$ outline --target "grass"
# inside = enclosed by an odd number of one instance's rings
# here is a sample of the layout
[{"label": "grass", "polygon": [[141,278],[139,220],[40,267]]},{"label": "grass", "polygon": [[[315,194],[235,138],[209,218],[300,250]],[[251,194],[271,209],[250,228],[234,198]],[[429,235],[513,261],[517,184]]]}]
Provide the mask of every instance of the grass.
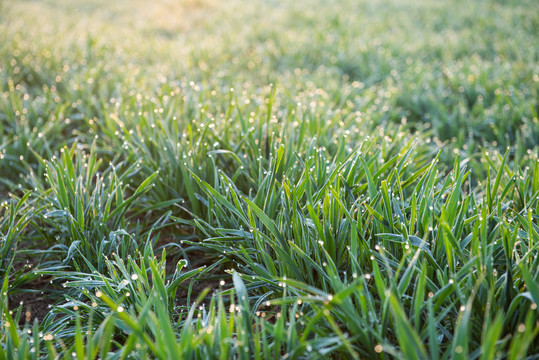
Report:
[{"label": "grass", "polygon": [[537,359],[539,352],[539,123],[538,13],[534,1],[419,2],[397,1],[288,2],[187,0],[176,3],[134,1],[128,5],[100,0],[64,2],[49,0],[40,2],[0,1],[0,230],[0,359],[290,358]]}]

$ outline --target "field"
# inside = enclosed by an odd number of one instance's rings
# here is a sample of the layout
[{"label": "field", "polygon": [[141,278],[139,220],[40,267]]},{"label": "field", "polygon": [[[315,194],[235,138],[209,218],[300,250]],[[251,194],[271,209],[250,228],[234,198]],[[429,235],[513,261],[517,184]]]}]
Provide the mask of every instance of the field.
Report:
[{"label": "field", "polygon": [[7,359],[476,359],[539,359],[539,5],[536,0],[419,1],[403,0],[303,0],[189,0],[123,1],[0,0],[0,360]]}]

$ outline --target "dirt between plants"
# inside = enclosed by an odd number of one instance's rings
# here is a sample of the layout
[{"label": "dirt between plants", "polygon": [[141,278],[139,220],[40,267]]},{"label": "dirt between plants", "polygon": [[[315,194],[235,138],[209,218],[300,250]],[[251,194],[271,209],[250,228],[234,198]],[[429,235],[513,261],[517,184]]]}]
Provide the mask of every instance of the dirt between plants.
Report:
[{"label": "dirt between plants", "polygon": [[13,315],[15,315],[18,308],[22,306],[22,313],[19,320],[19,324],[33,323],[36,318],[40,323],[49,311],[51,305],[55,302],[52,298],[46,295],[47,293],[46,289],[48,288],[51,277],[39,277],[26,284],[16,293],[8,293],[8,302],[9,310],[13,311]]},{"label": "dirt between plants", "polygon": [[[19,325],[32,324],[37,319],[39,323],[45,318],[55,301],[53,297],[47,295],[52,277],[47,276],[36,278],[18,288],[16,292],[8,293],[8,304],[9,310],[13,312],[13,318],[17,313],[18,309],[21,308],[21,314],[19,320]],[[217,271],[208,278],[204,278],[195,280],[191,289],[191,295],[189,299],[190,304],[187,303],[188,299],[190,280],[183,282],[178,288],[175,299],[176,306],[190,306],[204,289],[210,288],[203,302],[209,301],[214,292],[220,288],[220,281],[225,278],[229,286],[231,281],[225,272]],[[207,254],[202,251],[194,251],[190,253],[189,259],[193,268],[210,264],[212,259]],[[176,265],[178,260],[177,256],[167,256],[166,270],[167,274],[173,273],[176,269]],[[26,266],[26,263],[20,263]]]},{"label": "dirt between plants", "polygon": [[22,306],[22,313],[18,324],[33,323],[37,319],[40,323],[50,310],[49,306],[53,304],[52,300],[42,295],[38,292],[20,292],[9,296],[8,297],[9,309],[15,313],[15,310],[20,306]]},{"label": "dirt between plants", "polygon": [[177,292],[176,297],[176,305],[190,306],[196,300],[198,296],[204,289],[208,288],[211,290],[206,294],[206,299],[210,299],[213,294],[213,292],[219,289],[220,280],[216,279],[203,279],[199,280],[193,280],[194,282],[191,293],[190,304],[187,304],[187,298],[189,291],[189,281],[182,283]]}]

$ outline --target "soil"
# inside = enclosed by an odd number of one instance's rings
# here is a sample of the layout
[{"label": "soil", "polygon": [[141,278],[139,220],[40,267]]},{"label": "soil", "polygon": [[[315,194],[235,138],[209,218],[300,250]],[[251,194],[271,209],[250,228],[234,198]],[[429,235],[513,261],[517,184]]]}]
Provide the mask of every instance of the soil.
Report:
[{"label": "soil", "polygon": [[[219,289],[221,280],[231,277],[221,270],[214,269],[211,274],[207,275],[211,278],[202,278],[194,281],[191,292],[191,296],[189,300],[191,304],[187,304],[187,297],[189,293],[190,279],[187,280],[181,284],[178,288],[175,301],[177,306],[190,306],[196,300],[199,294],[207,288],[211,288],[210,289],[206,296],[207,298],[211,297],[215,290]],[[180,253],[168,252],[166,259],[166,274],[173,274],[176,269],[177,262],[186,255],[189,262],[189,265],[187,269],[183,268],[182,272],[203,266],[209,266],[216,260],[213,256],[202,250],[196,250],[190,249],[188,253],[178,254]],[[158,246],[166,245],[166,241],[162,241]]]},{"label": "soil", "polygon": [[8,293],[8,301],[9,309],[15,312],[22,305],[22,314],[19,320],[19,324],[33,323],[36,318],[40,323],[49,311],[51,306],[54,302],[54,300],[46,295],[49,284],[50,277],[40,277],[27,284],[15,293]]},{"label": "soil", "polygon": [[9,306],[10,310],[16,310],[20,306],[22,306],[22,314],[19,321],[20,324],[33,323],[36,319],[41,322],[50,309],[48,307],[54,303],[52,301],[38,292],[20,292],[13,295],[8,295]]},{"label": "soil", "polygon": [[[54,301],[51,297],[47,295],[51,287],[50,280],[53,278],[50,276],[38,276],[30,281],[17,286],[17,288],[10,292],[8,290],[8,307],[15,315],[17,310],[21,306],[22,313],[19,320],[20,325],[27,323],[33,324],[36,318],[40,323],[49,311]],[[36,268],[38,264],[37,259],[30,256],[16,261],[13,265],[13,273],[24,273],[29,268]]]},{"label": "soil", "polygon": [[190,306],[196,300],[198,296],[204,289],[208,288],[211,290],[207,293],[206,297],[211,297],[215,290],[219,289],[220,279],[201,279],[194,282],[191,292],[191,298],[189,299],[191,304],[187,304],[187,298],[189,290],[189,280],[180,285],[185,287],[179,287],[176,296],[176,305],[185,306]]},{"label": "soil", "polygon": [[[8,294],[8,301],[9,309],[15,315],[19,308],[21,308],[21,315],[19,319],[19,324],[33,323],[37,319],[40,323],[49,312],[51,307],[55,302],[54,298],[48,295],[50,291],[51,287],[50,281],[53,277],[48,276],[46,277],[39,277],[18,287],[16,291]],[[222,271],[213,271],[209,278],[202,278],[194,281],[191,291],[191,298],[187,299],[189,292],[190,280],[188,279],[178,287],[175,302],[177,306],[190,306],[206,288],[210,288],[205,300],[210,298],[216,290],[220,288],[220,281],[224,278],[230,286],[231,282],[228,275]],[[204,265],[208,265],[212,264],[214,260],[212,256],[203,251],[191,249],[188,254],[189,263],[189,268],[196,268]],[[167,252],[166,273],[170,274],[174,273],[179,258],[183,258],[182,254],[175,251]],[[22,260],[16,264],[16,267],[22,267],[28,264],[28,260]],[[167,242],[163,241],[160,245]],[[186,303],[189,299],[190,304]],[[28,259],[32,262],[33,259]]]}]

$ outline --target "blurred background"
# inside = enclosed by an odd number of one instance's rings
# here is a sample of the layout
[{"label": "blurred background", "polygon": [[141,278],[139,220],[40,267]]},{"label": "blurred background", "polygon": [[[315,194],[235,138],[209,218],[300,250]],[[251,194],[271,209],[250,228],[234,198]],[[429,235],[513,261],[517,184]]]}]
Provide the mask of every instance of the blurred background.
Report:
[{"label": "blurred background", "polygon": [[[5,1],[1,3],[0,28],[0,51],[1,85],[4,92],[11,86],[23,86],[30,95],[54,87],[58,100],[70,104],[78,102],[66,88],[93,92],[96,98],[121,98],[121,94],[138,93],[151,96],[161,84],[182,88],[193,87],[224,95],[232,88],[247,98],[267,94],[270,83],[277,86],[277,103],[289,102],[315,106],[327,111],[357,112],[373,126],[383,126],[388,122],[404,124],[409,131],[424,130],[431,133],[433,142],[439,145],[450,142],[457,148],[473,154],[478,144],[502,148],[521,143],[523,150],[539,144],[538,102],[539,65],[539,5],[535,0],[512,1],[401,1],[322,1],[316,0],[294,1],[188,0],[128,1],[81,0]],[[78,117],[91,119],[99,115],[98,110],[77,105]]]}]

